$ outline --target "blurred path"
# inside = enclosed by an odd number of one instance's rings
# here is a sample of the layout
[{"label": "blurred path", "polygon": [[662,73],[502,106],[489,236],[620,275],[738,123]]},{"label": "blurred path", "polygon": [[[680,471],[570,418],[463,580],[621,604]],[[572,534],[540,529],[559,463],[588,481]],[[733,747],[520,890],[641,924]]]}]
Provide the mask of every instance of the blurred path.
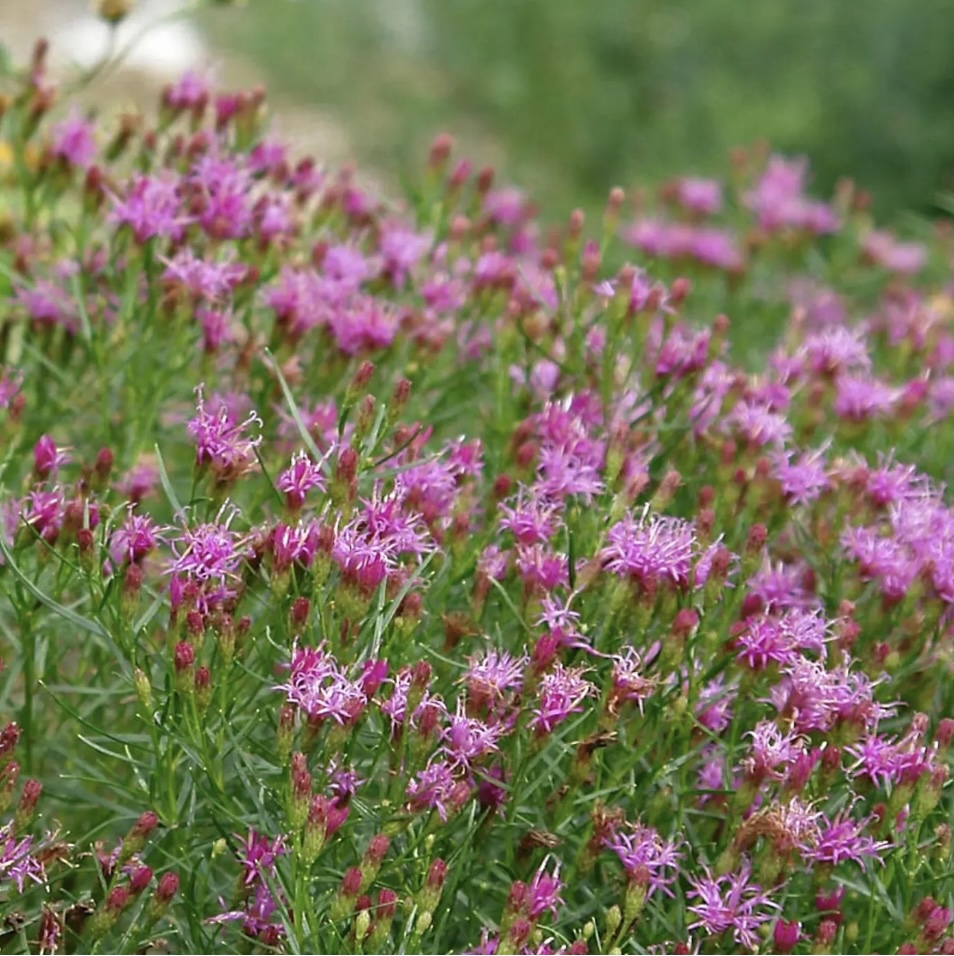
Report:
[{"label": "blurred path", "polygon": [[[175,16],[183,6],[182,0],[136,0],[133,12],[119,27],[115,39],[118,50],[135,38],[135,44],[122,66],[102,81],[93,82],[84,98],[104,108],[136,106],[147,113],[154,109],[161,87],[188,69],[212,69],[220,85],[228,89],[248,88],[262,82],[262,76],[251,63],[218,53],[189,21]],[[58,75],[67,75],[71,70],[88,68],[97,62],[108,45],[110,29],[91,12],[90,0],[0,0],[0,39],[17,63],[26,60],[37,37],[46,36],[51,42],[50,64]],[[292,144],[296,152],[313,154],[319,161],[333,165],[351,158],[350,142],[343,128],[327,113],[304,104],[271,101],[276,131]]]}]

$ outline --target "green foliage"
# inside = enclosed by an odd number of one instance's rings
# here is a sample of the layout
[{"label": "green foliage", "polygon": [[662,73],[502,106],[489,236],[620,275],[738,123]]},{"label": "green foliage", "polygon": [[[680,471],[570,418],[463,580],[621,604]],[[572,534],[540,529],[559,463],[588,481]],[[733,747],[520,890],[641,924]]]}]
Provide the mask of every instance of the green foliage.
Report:
[{"label": "green foliage", "polygon": [[276,89],[330,107],[345,119],[359,155],[387,169],[420,153],[421,144],[442,127],[462,136],[469,150],[497,164],[510,177],[534,184],[535,195],[547,204],[598,206],[609,186],[653,183],[680,171],[713,172],[724,167],[726,154],[735,146],[763,137],[780,151],[810,155],[821,192],[829,191],[841,175],[851,175],[875,194],[882,214],[913,207],[933,213],[936,191],[952,186],[954,127],[946,120],[954,87],[949,54],[954,42],[953,0],[865,0],[786,0],[765,4],[676,0],[425,0],[400,3],[356,3],[352,0],[262,1],[208,22],[213,35],[254,55],[266,66]]}]

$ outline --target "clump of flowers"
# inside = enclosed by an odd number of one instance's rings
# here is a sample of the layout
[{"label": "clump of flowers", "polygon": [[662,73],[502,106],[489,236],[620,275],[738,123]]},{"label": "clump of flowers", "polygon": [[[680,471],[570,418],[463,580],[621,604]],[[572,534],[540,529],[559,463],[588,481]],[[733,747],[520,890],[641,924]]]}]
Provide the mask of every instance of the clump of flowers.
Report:
[{"label": "clump of flowers", "polygon": [[943,223],[896,235],[878,227],[850,183],[829,200],[813,197],[806,160],[741,153],[731,182],[680,177],[632,208],[616,188],[596,229],[578,212],[544,230],[524,194],[454,156],[449,137],[436,139],[416,187],[403,203],[379,199],[350,171],[327,170],[268,136],[261,93],[220,93],[195,74],[165,90],[158,116],[106,119],[56,105],[43,45],[3,96],[0,294],[5,300],[0,384],[0,897],[3,942],[21,952],[809,952],[954,952],[950,765],[954,738],[954,514],[948,488],[954,444],[954,239]]}]

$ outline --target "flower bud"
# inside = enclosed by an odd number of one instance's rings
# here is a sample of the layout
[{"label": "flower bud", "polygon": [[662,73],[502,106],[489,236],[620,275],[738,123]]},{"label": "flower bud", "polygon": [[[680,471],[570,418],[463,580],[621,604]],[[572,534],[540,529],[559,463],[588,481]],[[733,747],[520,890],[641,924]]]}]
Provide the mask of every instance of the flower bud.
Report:
[{"label": "flower bud", "polygon": [[14,819],[14,830],[18,831],[24,828],[34,817],[37,805],[43,789],[42,783],[36,779],[28,779],[24,785]]},{"label": "flower bud", "polygon": [[136,868],[130,876],[129,890],[134,895],[138,895],[144,891],[152,881],[153,872],[150,867],[144,865]]},{"label": "flower bud", "polygon": [[792,952],[801,937],[801,927],[799,922],[779,919],[775,924],[773,931],[773,953],[787,954]]},{"label": "flower bud", "polygon": [[137,697],[144,710],[151,716],[153,712],[153,700],[151,686],[149,678],[144,671],[137,667],[133,673],[133,681]]},{"label": "flower bud", "polygon": [[372,837],[362,860],[360,867],[362,878],[362,891],[366,891],[371,886],[379,871],[389,848],[390,840],[386,834],[380,833]]},{"label": "flower bud", "polygon": [[134,4],[134,0],[96,0],[96,9],[97,15],[111,25],[117,24],[128,16],[132,9]]},{"label": "flower bud", "polygon": [[424,884],[416,900],[418,907],[422,912],[433,913],[440,899],[447,871],[447,863],[438,857],[430,865]]},{"label": "flower bud", "polygon": [[119,860],[120,865],[126,862],[134,855],[141,851],[150,835],[159,823],[158,815],[152,811],[145,811],[123,839]]}]

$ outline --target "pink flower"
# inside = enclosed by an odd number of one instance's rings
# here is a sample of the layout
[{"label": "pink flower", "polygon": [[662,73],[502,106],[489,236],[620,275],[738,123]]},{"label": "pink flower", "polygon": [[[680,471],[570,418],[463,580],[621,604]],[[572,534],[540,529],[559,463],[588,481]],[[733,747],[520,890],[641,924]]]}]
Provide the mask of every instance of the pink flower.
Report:
[{"label": "pink flower", "polygon": [[141,244],[152,238],[162,236],[177,240],[181,238],[190,219],[182,213],[181,185],[178,179],[170,175],[155,177],[137,174],[127,184],[123,198],[114,198],[110,221],[130,228],[137,242]]},{"label": "pink flower", "polygon": [[254,426],[261,427],[261,419],[252,411],[243,422],[238,422],[224,401],[215,395],[206,405],[203,384],[195,388],[197,413],[188,423],[188,430],[194,441],[196,449],[196,463],[200,466],[209,464],[220,481],[231,481],[248,471],[255,463],[255,450],[261,442],[261,436],[249,437],[246,433]]},{"label": "pink flower", "polygon": [[718,180],[693,177],[685,177],[678,180],[675,194],[677,200],[687,211],[701,215],[711,215],[718,212],[722,206],[722,186]]},{"label": "pink flower", "polygon": [[698,552],[695,531],[691,523],[679,518],[650,515],[647,507],[638,518],[628,515],[609,529],[601,556],[605,568],[621,577],[628,577],[644,585],[670,582],[678,587],[687,587],[690,582],[693,562]]},{"label": "pink flower", "polygon": [[128,563],[137,564],[150,552],[154,550],[162,536],[159,530],[148,515],[138,515],[129,510],[122,525],[114,531],[110,538],[109,551],[114,565],[121,567]]},{"label": "pink flower", "polygon": [[34,464],[34,472],[38,478],[43,479],[56,475],[62,465],[66,464],[72,459],[67,448],[57,447],[50,435],[42,435],[34,446],[33,452]]},{"label": "pink flower", "polygon": [[784,495],[791,504],[798,505],[808,504],[815,500],[831,486],[824,462],[824,449],[804,451],[793,463],[790,452],[780,452],[775,455],[773,461],[773,474],[780,484]]},{"label": "pink flower", "polygon": [[635,702],[642,714],[644,701],[653,695],[657,687],[657,683],[655,679],[645,677],[643,671],[643,662],[640,654],[634,647],[628,646],[624,651],[613,656],[613,699]]},{"label": "pink flower", "polygon": [[922,269],[927,259],[927,249],[922,243],[900,242],[887,231],[872,230],[862,241],[862,250],[869,259],[889,270],[903,274],[914,274]]},{"label": "pink flower", "polygon": [[562,524],[556,504],[543,498],[535,496],[522,486],[517,496],[512,500],[513,506],[503,503],[498,506],[502,516],[499,521],[500,528],[511,532],[518,543],[525,545],[546,543]]},{"label": "pink flower", "polygon": [[460,767],[470,772],[473,763],[483,757],[497,751],[499,741],[506,731],[506,727],[501,724],[488,724],[479,718],[469,717],[465,714],[463,700],[458,700],[456,713],[448,716],[448,725],[443,732],[443,744],[439,751],[446,756],[450,765],[455,768]]},{"label": "pink flower", "polygon": [[604,839],[604,846],[616,853],[629,877],[646,883],[646,896],[647,900],[657,889],[669,896],[673,895],[669,887],[674,881],[682,856],[677,842],[664,840],[655,828],[633,823],[625,830],[614,830],[610,836]]},{"label": "pink flower", "polygon": [[754,189],[745,195],[744,202],[756,214],[760,227],[770,231],[791,228],[816,233],[835,232],[839,224],[833,210],[826,204],[808,199],[802,194],[807,163],[804,159],[787,159],[777,155],[770,158],[765,170]]},{"label": "pink flower", "polygon": [[537,703],[530,724],[538,736],[549,733],[572,714],[582,712],[583,702],[586,698],[595,694],[595,687],[583,678],[583,670],[578,668],[574,669],[564,667],[561,663],[557,663],[552,670],[543,675],[539,686]]},{"label": "pink flower", "polygon": [[276,483],[278,490],[285,494],[287,503],[292,510],[296,510],[302,507],[307,492],[314,488],[324,491],[325,481],[320,465],[313,462],[305,452],[301,451],[292,456],[291,462],[288,468],[280,474]]},{"label": "pink flower", "polygon": [[868,818],[857,820],[851,819],[846,809],[840,813],[834,820],[826,821],[822,827],[816,842],[812,845],[799,848],[804,857],[816,863],[835,866],[843,862],[850,861],[862,864],[864,859],[868,857],[878,858],[880,853],[891,845],[887,842],[876,840],[864,831],[872,821]]},{"label": "pink flower", "polygon": [[730,930],[736,943],[751,950],[758,949],[760,942],[757,931],[760,926],[773,918],[773,913],[781,908],[762,889],[759,885],[751,882],[751,865],[746,859],[739,871],[715,877],[706,866],[704,878],[688,877],[692,887],[686,898],[698,900],[687,910],[698,918],[688,926],[690,930],[700,928],[710,935],[716,937]]},{"label": "pink flower", "polygon": [[163,280],[180,286],[194,296],[215,304],[226,302],[234,289],[241,283],[246,274],[246,266],[227,258],[217,261],[212,261],[199,257],[187,246],[181,250],[170,260],[164,260],[166,267],[162,275]]},{"label": "pink flower", "polygon": [[455,802],[462,794],[457,793],[458,786],[451,765],[441,760],[433,760],[424,770],[420,771],[408,785],[407,794],[412,812],[427,809],[435,809],[441,820],[446,822]]},{"label": "pink flower", "polygon": [[51,150],[53,155],[62,159],[71,165],[84,169],[91,165],[96,153],[96,145],[94,135],[94,125],[82,117],[75,105],[66,119],[53,126],[51,133]]},{"label": "pink flower", "polygon": [[354,681],[348,678],[344,671],[322,643],[318,648],[295,646],[291,661],[291,674],[288,682],[275,688],[285,691],[289,702],[299,707],[312,721],[330,718],[339,724],[353,723],[361,714],[369,702],[360,680]]},{"label": "pink flower", "polygon": [[506,652],[499,652],[490,648],[481,659],[470,658],[468,668],[461,680],[466,684],[469,698],[477,706],[485,701],[491,708],[502,702],[510,691],[519,693],[523,685],[523,674],[528,663],[526,656],[516,658]]},{"label": "pink flower", "polygon": [[529,918],[534,921],[548,911],[556,918],[558,917],[558,906],[564,902],[560,894],[563,884],[559,877],[559,863],[552,874],[545,872],[545,862],[534,874],[528,886],[528,900],[527,909]]},{"label": "pink flower", "polygon": [[792,427],[784,416],[773,411],[767,405],[740,399],[725,420],[725,424],[728,431],[736,434],[752,446],[759,447],[770,445],[781,446],[791,437]]},{"label": "pink flower", "polygon": [[228,581],[236,578],[238,569],[247,554],[239,542],[238,536],[227,527],[236,514],[236,509],[227,510],[224,505],[215,521],[193,527],[184,527],[180,536],[170,542],[174,558],[168,568],[169,573],[191,577],[202,583],[208,582],[223,585]]},{"label": "pink flower", "polygon": [[7,824],[0,828],[0,882],[9,881],[16,885],[17,893],[24,893],[24,886],[28,880],[40,884],[46,882],[46,875],[42,863],[32,853],[34,840],[29,835],[17,839],[14,833],[12,824]]}]

